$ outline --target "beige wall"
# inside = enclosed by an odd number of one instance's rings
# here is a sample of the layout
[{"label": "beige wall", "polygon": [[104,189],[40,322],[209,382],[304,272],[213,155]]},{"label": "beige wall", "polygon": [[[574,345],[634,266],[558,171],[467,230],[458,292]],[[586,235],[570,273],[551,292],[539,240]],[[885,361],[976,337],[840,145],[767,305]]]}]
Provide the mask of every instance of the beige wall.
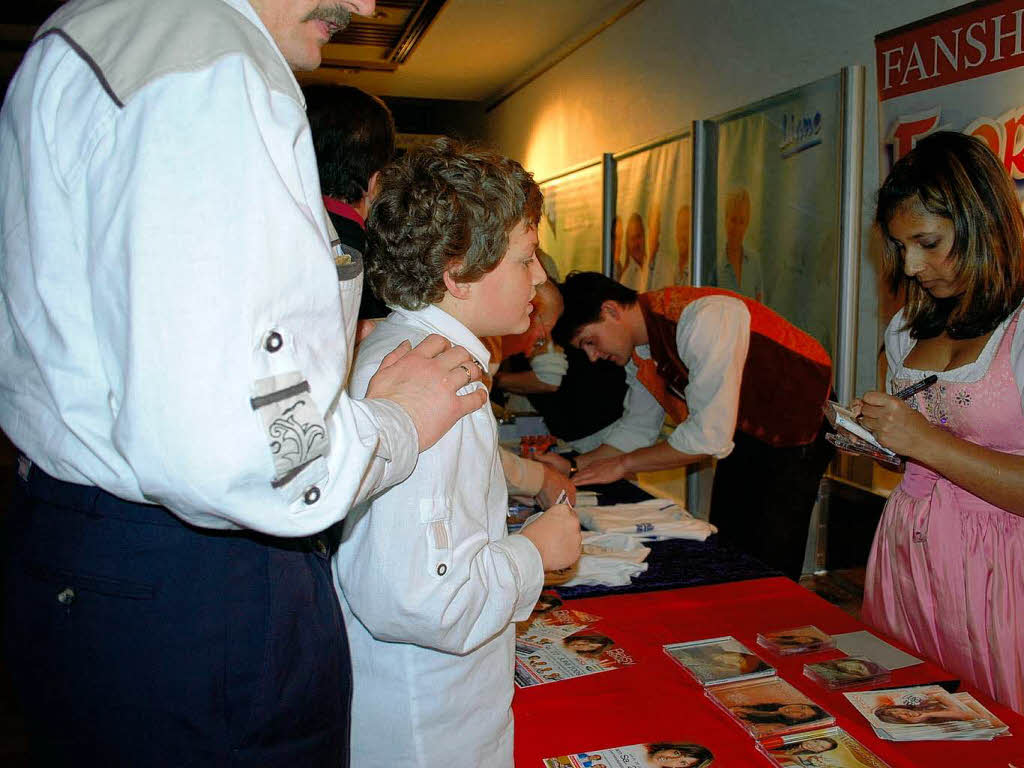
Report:
[{"label": "beige wall", "polygon": [[862,64],[867,68],[864,197],[865,235],[861,274],[857,391],[873,387],[878,337],[876,259],[870,246],[871,209],[878,182],[877,119],[873,39],[876,34],[961,4],[960,0],[649,0],[490,112],[486,126],[486,137],[541,178],[609,151],[618,151],[688,127],[693,120],[709,117],[837,72],[845,65]]}]

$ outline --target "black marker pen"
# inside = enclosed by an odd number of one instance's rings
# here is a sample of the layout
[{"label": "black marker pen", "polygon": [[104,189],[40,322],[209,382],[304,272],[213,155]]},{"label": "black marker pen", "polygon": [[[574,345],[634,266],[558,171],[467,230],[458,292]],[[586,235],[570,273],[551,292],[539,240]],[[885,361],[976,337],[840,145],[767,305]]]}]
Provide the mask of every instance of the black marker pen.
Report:
[{"label": "black marker pen", "polygon": [[938,379],[937,375],[932,374],[898,392],[893,396],[899,399],[905,400],[935,384]]}]

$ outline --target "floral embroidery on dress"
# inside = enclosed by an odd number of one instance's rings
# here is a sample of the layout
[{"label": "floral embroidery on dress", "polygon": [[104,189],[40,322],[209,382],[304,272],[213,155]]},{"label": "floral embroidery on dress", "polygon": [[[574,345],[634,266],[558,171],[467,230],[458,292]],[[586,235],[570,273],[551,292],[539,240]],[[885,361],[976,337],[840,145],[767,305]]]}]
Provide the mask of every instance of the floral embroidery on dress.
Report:
[{"label": "floral embroidery on dress", "polygon": [[955,393],[955,400],[958,406],[965,408],[971,405],[971,393],[966,390],[962,389]]},{"label": "floral embroidery on dress", "polygon": [[939,384],[928,389],[921,393],[921,398],[923,402],[923,407],[922,411],[929,421],[936,423],[945,425],[948,420],[948,412],[946,407],[947,401],[947,386],[940,382]]}]

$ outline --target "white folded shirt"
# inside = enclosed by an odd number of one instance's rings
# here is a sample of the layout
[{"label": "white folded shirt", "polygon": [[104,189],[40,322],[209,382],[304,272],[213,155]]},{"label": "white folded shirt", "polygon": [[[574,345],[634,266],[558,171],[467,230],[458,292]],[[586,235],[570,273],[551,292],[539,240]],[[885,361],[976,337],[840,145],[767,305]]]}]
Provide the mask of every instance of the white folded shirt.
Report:
[{"label": "white folded shirt", "polygon": [[653,499],[641,502],[594,507],[576,508],[583,528],[603,533],[614,533],[629,534],[649,541],[676,538],[704,541],[710,535],[717,532],[717,528],[709,523],[695,518],[677,504],[661,499]]}]

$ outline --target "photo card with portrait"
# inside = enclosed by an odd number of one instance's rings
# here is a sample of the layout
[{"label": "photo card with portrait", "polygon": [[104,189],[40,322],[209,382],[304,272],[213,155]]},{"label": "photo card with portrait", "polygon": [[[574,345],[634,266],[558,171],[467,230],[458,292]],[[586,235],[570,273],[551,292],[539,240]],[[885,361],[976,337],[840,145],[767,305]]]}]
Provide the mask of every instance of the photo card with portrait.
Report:
[{"label": "photo card with portrait", "polygon": [[774,675],[776,670],[730,635],[696,641],[668,644],[663,647],[664,651],[702,685],[707,686]]},{"label": "photo card with portrait", "polygon": [[820,662],[805,664],[803,668],[804,675],[830,690],[834,690],[857,686],[883,683],[891,680],[891,670],[865,657],[846,656],[841,658]]},{"label": "photo card with portrait", "polygon": [[887,764],[840,727],[831,727],[801,733],[769,738],[758,743],[759,748],[778,768],[803,768],[807,766],[820,766],[830,768],[890,768]]},{"label": "photo card with portrait", "polygon": [[843,694],[868,721],[879,738],[894,741],[951,740],[989,740],[1008,731],[1007,726],[996,719],[967,693],[951,694],[935,684],[877,691],[850,692]]},{"label": "photo card with portrait", "polygon": [[835,643],[832,637],[813,625],[805,625],[797,627],[761,633],[757,634],[757,643],[776,654],[785,655],[811,653],[834,648]]},{"label": "photo card with portrait", "polygon": [[656,742],[636,744],[622,747],[606,748],[543,759],[544,768],[633,768],[655,766],[685,766],[689,768],[710,768],[715,765],[711,749],[687,739],[676,739]]},{"label": "photo card with portrait", "polygon": [[835,717],[787,682],[777,676],[713,686],[705,689],[705,694],[757,740],[767,737],[818,729],[835,725]]},{"label": "photo card with portrait", "polygon": [[517,687],[524,688],[617,669],[634,663],[632,656],[609,636],[590,628],[586,628],[556,640],[556,635],[529,640],[520,635],[516,640],[514,681]]}]

